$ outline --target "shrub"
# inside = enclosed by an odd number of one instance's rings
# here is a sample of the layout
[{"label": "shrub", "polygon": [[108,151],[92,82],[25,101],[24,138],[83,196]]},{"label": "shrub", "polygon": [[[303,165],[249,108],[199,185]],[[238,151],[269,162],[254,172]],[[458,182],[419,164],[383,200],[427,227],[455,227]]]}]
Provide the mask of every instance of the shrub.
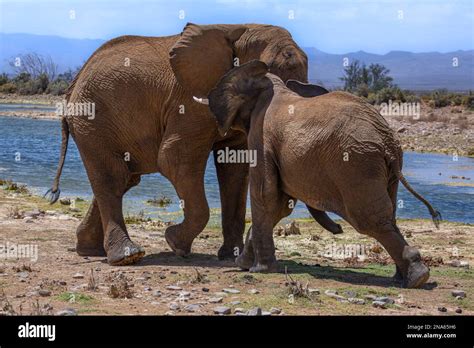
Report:
[{"label": "shrub", "polygon": [[55,81],[49,84],[47,89],[46,92],[55,95],[60,95],[65,94],[69,85],[69,83],[64,80],[62,80],[56,79]]},{"label": "shrub", "polygon": [[9,79],[7,74],[6,73],[2,73],[0,76],[0,86],[1,86],[9,82]]},{"label": "shrub", "polygon": [[388,87],[381,89],[376,95],[376,103],[379,104],[383,103],[387,103],[391,100],[393,102],[405,102],[405,96],[402,90],[401,90],[397,87]]},{"label": "shrub", "polygon": [[462,99],[462,105],[470,110],[473,110],[474,112],[474,95],[470,94],[471,95],[464,96]]},{"label": "shrub", "polygon": [[0,93],[14,93],[17,91],[17,87],[14,83],[8,82],[9,83],[2,84],[0,87]]},{"label": "shrub", "polygon": [[449,96],[446,90],[444,89],[440,89],[442,90],[437,90],[432,93],[429,105],[433,107],[438,108],[447,106],[451,104]]}]

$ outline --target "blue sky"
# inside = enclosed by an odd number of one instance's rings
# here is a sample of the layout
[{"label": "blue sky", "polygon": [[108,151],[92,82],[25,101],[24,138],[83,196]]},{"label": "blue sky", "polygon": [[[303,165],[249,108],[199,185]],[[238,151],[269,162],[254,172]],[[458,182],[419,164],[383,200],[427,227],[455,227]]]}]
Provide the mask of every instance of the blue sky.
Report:
[{"label": "blue sky", "polygon": [[[280,25],[288,29],[299,44],[305,47],[314,47],[330,53],[343,53],[361,50],[376,53],[385,53],[392,50],[402,50],[418,52],[435,51],[444,52],[474,48],[474,0],[408,0],[404,1],[390,0],[289,0],[285,1],[261,0],[167,0],[84,0],[80,1],[58,0],[0,0],[0,33],[25,33],[60,36],[74,38],[95,38],[106,39],[125,34],[161,36],[179,33],[186,22],[204,23],[262,23]],[[179,18],[180,11],[184,11],[184,18]]]}]

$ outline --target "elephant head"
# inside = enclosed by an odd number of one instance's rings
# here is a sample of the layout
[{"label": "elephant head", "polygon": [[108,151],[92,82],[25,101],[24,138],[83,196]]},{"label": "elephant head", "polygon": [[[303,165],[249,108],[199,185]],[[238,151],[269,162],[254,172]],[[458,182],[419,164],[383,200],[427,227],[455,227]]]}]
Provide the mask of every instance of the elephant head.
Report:
[{"label": "elephant head", "polygon": [[263,61],[268,65],[270,71],[284,80],[293,79],[307,82],[307,59],[306,55],[293,40],[289,32],[278,26],[249,24],[245,25],[199,25],[188,23],[183,30],[179,39],[171,49],[169,54],[171,67],[180,85],[193,95],[200,97],[207,96],[209,92],[226,72],[234,67],[255,59]]}]

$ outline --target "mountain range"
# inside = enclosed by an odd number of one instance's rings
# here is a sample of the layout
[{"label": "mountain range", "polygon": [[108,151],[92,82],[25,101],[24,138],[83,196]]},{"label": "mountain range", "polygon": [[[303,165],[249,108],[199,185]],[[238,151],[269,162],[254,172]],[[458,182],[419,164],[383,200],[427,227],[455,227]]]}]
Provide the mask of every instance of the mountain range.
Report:
[{"label": "mountain range", "polygon": [[[324,52],[312,47],[302,47],[309,57],[309,76],[311,82],[321,84],[328,88],[335,88],[343,86],[339,78],[343,76],[344,64],[357,60],[368,65],[372,63],[382,64],[389,69],[395,83],[403,89],[420,90],[429,90],[444,88],[454,91],[463,91],[474,89],[474,50],[461,50],[445,53],[433,52],[417,53],[401,51],[392,51],[382,55],[361,51],[344,54],[333,54]],[[75,39],[44,35],[0,33],[0,72],[11,73],[10,61],[20,54],[35,52],[42,55],[49,55],[58,65],[60,71],[81,66],[87,59],[106,40],[94,39]]]}]

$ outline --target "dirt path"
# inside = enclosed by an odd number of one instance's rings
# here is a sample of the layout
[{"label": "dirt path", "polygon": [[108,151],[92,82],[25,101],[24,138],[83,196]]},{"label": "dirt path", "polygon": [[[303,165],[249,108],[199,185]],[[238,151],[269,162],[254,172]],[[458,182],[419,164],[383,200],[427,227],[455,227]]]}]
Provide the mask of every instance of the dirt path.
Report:
[{"label": "dirt path", "polygon": [[[110,267],[103,257],[81,257],[74,252],[75,238],[74,232],[86,205],[82,204],[71,211],[69,206],[59,205],[49,206],[40,198],[0,189],[0,247],[7,245],[11,254],[18,245],[28,245],[31,251],[38,250],[37,261],[26,258],[5,257],[5,247],[0,257],[0,295],[0,311],[6,313],[41,314],[100,314],[213,315],[217,312],[237,314],[262,310],[264,315],[278,315],[359,314],[363,315],[416,314],[435,314],[458,315],[455,310],[471,316],[474,312],[472,298],[474,283],[473,271],[464,264],[473,264],[474,226],[444,222],[439,230],[435,230],[430,220],[400,221],[401,230],[411,244],[420,248],[423,255],[431,265],[431,279],[423,290],[401,289],[390,278],[394,272],[394,266],[387,254],[375,241],[360,235],[344,223],[345,234],[334,236],[321,229],[316,223],[309,220],[299,220],[300,235],[276,236],[277,254],[282,269],[287,268],[290,278],[286,278],[284,273],[270,274],[252,274],[240,271],[230,262],[218,262],[216,255],[221,239],[219,228],[210,226],[196,239],[191,257],[186,258],[174,257],[164,239],[164,224],[156,221],[129,225],[131,237],[146,248],[147,255],[138,265],[123,267]],[[463,299],[456,299],[452,294],[452,290],[463,290],[467,296]],[[375,308],[373,302],[376,297],[385,302],[384,308]],[[347,258],[338,259],[344,248]]]}]

